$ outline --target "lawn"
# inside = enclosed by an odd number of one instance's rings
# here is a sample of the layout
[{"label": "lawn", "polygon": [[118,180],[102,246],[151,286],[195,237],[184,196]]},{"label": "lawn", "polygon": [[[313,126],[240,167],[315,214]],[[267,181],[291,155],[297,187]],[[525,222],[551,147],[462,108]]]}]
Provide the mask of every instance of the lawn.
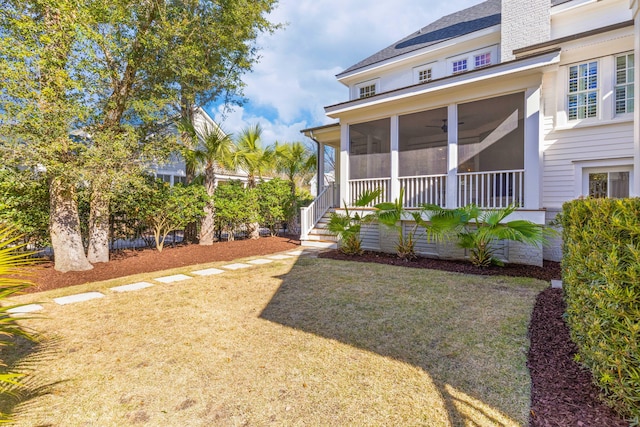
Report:
[{"label": "lawn", "polygon": [[[51,384],[50,391],[17,406],[17,425],[96,426],[151,425],[173,426],[248,425],[343,425],[514,426],[527,424],[530,399],[530,378],[526,368],[527,328],[535,297],[548,283],[531,279],[468,275],[303,257],[168,285],[162,284],[131,293],[117,294],[108,290],[111,286],[159,277],[151,274],[22,296],[21,302],[43,302],[46,307],[40,318],[23,321],[44,335],[43,345],[23,360],[37,380],[33,387]],[[107,297],[62,307],[47,303],[52,297],[89,290],[102,290]],[[184,273],[203,266],[171,271]]]}]

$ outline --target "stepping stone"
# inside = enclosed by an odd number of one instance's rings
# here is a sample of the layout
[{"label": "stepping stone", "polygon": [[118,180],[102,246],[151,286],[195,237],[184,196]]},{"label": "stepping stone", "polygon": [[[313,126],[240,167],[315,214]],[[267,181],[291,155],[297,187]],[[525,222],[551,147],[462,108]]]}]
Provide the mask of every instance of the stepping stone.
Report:
[{"label": "stepping stone", "polygon": [[307,252],[303,250],[298,250],[289,252],[285,253],[288,255],[298,256],[302,255]]},{"label": "stepping stone", "polygon": [[256,259],[248,261],[248,263],[255,265],[261,265],[271,263],[273,262],[273,260],[265,259]]},{"label": "stepping stone", "polygon": [[236,270],[250,267],[252,265],[241,263],[232,263],[234,264],[229,264],[221,267],[229,270]]},{"label": "stepping stone", "polygon": [[62,297],[52,299],[58,304],[61,305],[71,304],[74,303],[81,302],[104,297],[104,294],[97,292],[88,292],[84,293],[78,294]]},{"label": "stepping stone", "polygon": [[282,260],[292,258],[292,256],[290,255],[275,255],[267,257],[274,260]]},{"label": "stepping stone", "polygon": [[561,289],[563,284],[561,280],[551,280],[551,287],[554,288]]},{"label": "stepping stone", "polygon": [[153,284],[146,282],[136,282],[138,283],[134,283],[115,287],[109,288],[113,291],[118,292],[126,292],[138,290],[153,286],[155,286]]},{"label": "stepping stone", "polygon": [[206,269],[195,271],[190,272],[194,274],[201,276],[206,276],[219,274],[224,273],[224,270],[222,270],[215,268],[208,268],[210,269]]},{"label": "stepping stone", "polygon": [[24,314],[39,311],[43,309],[43,306],[38,304],[27,304],[29,305],[24,305],[17,307],[12,308],[7,310],[8,313],[13,314]]},{"label": "stepping stone", "polygon": [[187,280],[192,278],[193,277],[189,276],[182,274],[178,274],[176,275],[166,276],[158,278],[154,278],[153,280],[163,283],[173,283],[175,282]]}]

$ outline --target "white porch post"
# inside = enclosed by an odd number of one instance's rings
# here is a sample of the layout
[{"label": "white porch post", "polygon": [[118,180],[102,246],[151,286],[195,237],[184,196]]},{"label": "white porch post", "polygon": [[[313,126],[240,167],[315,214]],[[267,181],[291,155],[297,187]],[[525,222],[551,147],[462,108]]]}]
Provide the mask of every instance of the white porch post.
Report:
[{"label": "white porch post", "polygon": [[340,187],[339,192],[341,196],[337,198],[344,200],[347,204],[351,203],[350,189],[348,180],[349,174],[348,165],[349,167],[349,126],[345,124],[341,124],[340,142],[339,165],[339,183]]},{"label": "white porch post", "polygon": [[634,155],[633,178],[630,190],[630,197],[636,197],[640,196],[640,79],[640,4],[640,0],[630,0],[630,6],[632,10],[634,19],[634,82],[634,111],[633,115],[634,131]]},{"label": "white porch post", "polygon": [[524,150],[524,208],[535,210],[542,208],[542,171],[543,165],[540,138],[541,132],[540,108],[541,104],[541,88],[539,87],[530,88],[525,91]]},{"label": "white porch post", "polygon": [[325,172],[325,146],[323,142],[318,142],[317,170],[317,194],[319,195],[323,189],[325,184],[324,180]]},{"label": "white porch post", "polygon": [[458,189],[457,175],[458,157],[458,113],[456,104],[448,105],[448,155],[447,153],[448,173],[446,187],[446,207],[450,209],[457,207]]},{"label": "white porch post", "polygon": [[391,176],[390,189],[390,201],[396,200],[400,195],[399,166],[399,116],[395,115],[391,117],[390,130],[390,134],[391,168],[390,172]]}]

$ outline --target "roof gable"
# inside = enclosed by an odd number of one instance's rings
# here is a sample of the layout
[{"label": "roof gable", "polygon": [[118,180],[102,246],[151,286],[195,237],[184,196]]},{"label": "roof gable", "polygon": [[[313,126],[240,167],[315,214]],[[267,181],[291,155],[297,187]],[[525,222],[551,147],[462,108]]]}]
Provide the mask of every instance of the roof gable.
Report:
[{"label": "roof gable", "polygon": [[337,75],[338,77],[359,69],[406,53],[424,48],[441,42],[500,24],[501,20],[501,0],[488,0],[477,5],[443,17],[401,40],[352,66]]}]

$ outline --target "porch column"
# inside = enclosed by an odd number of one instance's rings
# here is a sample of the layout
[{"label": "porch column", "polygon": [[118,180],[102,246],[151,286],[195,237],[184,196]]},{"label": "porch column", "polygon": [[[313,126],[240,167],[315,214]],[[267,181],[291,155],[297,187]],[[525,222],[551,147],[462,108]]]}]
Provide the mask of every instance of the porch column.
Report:
[{"label": "porch column", "polygon": [[324,187],[325,165],[325,146],[323,142],[318,142],[317,171],[317,194],[318,196]]},{"label": "porch column", "polygon": [[399,165],[399,116],[395,115],[391,117],[390,128],[390,144],[391,158],[390,179],[391,177],[390,186],[390,201],[393,201],[400,197]]},{"label": "porch column", "polygon": [[340,137],[339,169],[339,184],[340,186],[339,191],[340,195],[339,200],[344,200],[349,206],[351,202],[349,181],[349,126],[346,124],[341,124]]},{"label": "porch column", "polygon": [[630,3],[634,19],[634,82],[634,111],[633,115],[634,131],[634,155],[633,178],[630,188],[630,197],[636,197],[640,196],[640,79],[640,4],[640,0],[631,0]]},{"label": "porch column", "polygon": [[448,105],[448,114],[447,118],[448,122],[448,154],[447,152],[448,173],[446,185],[446,208],[457,208],[458,190],[457,174],[458,160],[458,113],[456,104]]},{"label": "porch column", "polygon": [[541,89],[539,85],[538,87],[530,88],[525,91],[524,152],[524,208],[535,210],[542,208],[542,176],[543,160],[542,145],[540,144],[541,126],[540,114],[541,98]]}]

